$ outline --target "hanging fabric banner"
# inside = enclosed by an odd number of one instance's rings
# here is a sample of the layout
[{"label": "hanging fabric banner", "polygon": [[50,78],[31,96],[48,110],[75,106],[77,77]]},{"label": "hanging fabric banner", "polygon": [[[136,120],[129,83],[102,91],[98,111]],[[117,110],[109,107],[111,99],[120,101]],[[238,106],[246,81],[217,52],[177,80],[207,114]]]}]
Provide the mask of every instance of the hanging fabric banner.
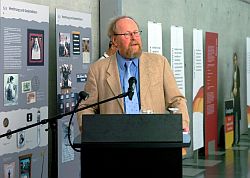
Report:
[{"label": "hanging fabric banner", "polygon": [[163,24],[159,23],[148,21],[148,52],[153,53],[161,54],[162,56],[162,25]]},{"label": "hanging fabric banner", "polygon": [[185,80],[184,63],[184,53],[183,34],[183,27],[171,26],[171,66],[178,86],[182,94],[185,96]]},{"label": "hanging fabric banner", "polygon": [[213,153],[218,150],[217,149],[218,141],[218,119],[217,106],[218,108],[217,101],[217,95],[218,91],[217,87],[218,71],[217,69],[218,65],[218,33],[206,32],[206,38],[205,36],[206,41],[205,54],[206,57],[205,62],[205,86],[204,90],[205,96],[205,153],[206,157],[209,153]]},{"label": "hanging fabric banner", "polygon": [[204,111],[203,107],[204,105],[204,79],[203,81],[204,76],[203,57],[203,41],[202,30],[194,29],[193,30],[193,150],[196,150],[203,147],[204,145],[204,141],[203,137],[204,133],[203,125],[204,123],[203,119]]}]

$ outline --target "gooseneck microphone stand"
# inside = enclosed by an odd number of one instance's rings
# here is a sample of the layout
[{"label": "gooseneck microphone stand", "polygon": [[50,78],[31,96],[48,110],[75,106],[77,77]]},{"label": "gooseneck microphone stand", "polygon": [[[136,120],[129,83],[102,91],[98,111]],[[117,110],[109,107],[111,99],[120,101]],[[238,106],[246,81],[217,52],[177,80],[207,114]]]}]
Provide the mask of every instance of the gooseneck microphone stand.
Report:
[{"label": "gooseneck microphone stand", "polygon": [[[97,102],[93,104],[88,105],[84,107],[77,109],[74,110],[66,113],[57,115],[54,117],[48,119],[44,119],[39,122],[23,127],[6,133],[1,135],[0,134],[0,138],[2,138],[13,134],[36,126],[48,123],[50,124],[54,122],[59,119],[63,118],[65,116],[76,113],[83,110],[90,108],[94,106],[102,104],[116,99],[125,97],[132,94],[130,93],[134,92],[133,91],[129,89],[128,91],[114,97],[109,98],[99,102]],[[54,126],[50,127],[53,128],[53,127]]]},{"label": "gooseneck microphone stand", "polygon": [[[23,127],[6,133],[1,135],[0,134],[0,138],[2,138],[13,134],[39,125],[43,125],[47,123],[49,123],[49,128],[51,129],[52,139],[52,143],[56,142],[57,138],[57,120],[63,118],[63,117],[71,114],[72,116],[70,120],[71,123],[71,121],[74,113],[90,108],[94,106],[102,104],[116,99],[125,97],[129,95],[132,95],[133,91],[134,90],[128,89],[128,91],[114,97],[109,98],[105,100],[92,104],[86,106],[78,109],[75,108],[73,111],[62,114],[56,115],[56,116],[49,119],[44,119],[39,122]],[[52,175],[54,178],[58,177],[57,173],[58,169],[57,164],[57,160],[52,160],[52,164],[51,162],[54,171],[55,171]],[[76,150],[71,142],[70,137],[70,126],[69,124],[68,131],[68,137],[70,145],[72,148],[74,150],[78,152],[82,150]],[[57,154],[57,151],[59,151],[52,148],[52,154]],[[81,98],[80,98],[77,105],[79,105]],[[45,130],[48,131],[48,129]]]}]

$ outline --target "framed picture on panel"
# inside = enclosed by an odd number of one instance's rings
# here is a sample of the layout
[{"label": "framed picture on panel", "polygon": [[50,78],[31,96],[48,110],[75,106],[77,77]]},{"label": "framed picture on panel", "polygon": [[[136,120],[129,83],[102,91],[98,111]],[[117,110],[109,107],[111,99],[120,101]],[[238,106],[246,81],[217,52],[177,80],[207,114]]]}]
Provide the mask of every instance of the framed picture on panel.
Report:
[{"label": "framed picture on panel", "polygon": [[32,164],[31,166],[32,160],[32,154],[26,154],[28,155],[23,155],[19,157],[19,177],[22,178],[31,178],[31,170]]},{"label": "framed picture on panel", "polygon": [[43,66],[44,64],[44,31],[42,30],[28,29],[27,32],[27,50],[28,48],[27,55],[27,65],[30,66]]}]

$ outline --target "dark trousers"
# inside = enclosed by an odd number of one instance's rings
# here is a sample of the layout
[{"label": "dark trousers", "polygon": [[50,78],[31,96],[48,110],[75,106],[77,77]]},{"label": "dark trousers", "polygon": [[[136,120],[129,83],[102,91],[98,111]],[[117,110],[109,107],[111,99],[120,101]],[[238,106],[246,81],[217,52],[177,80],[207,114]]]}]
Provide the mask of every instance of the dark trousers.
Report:
[{"label": "dark trousers", "polygon": [[240,139],[240,119],[237,111],[236,113],[235,111],[234,116],[234,137],[233,146],[239,143]]}]

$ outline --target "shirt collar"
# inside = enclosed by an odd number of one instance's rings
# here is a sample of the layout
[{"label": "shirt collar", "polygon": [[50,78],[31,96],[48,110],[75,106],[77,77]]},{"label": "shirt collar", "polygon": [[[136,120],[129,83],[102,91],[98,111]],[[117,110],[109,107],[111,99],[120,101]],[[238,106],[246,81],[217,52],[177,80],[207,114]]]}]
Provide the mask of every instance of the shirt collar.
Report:
[{"label": "shirt collar", "polygon": [[105,51],[103,55],[105,58],[108,58],[109,56]]},{"label": "shirt collar", "polygon": [[[117,51],[116,54],[118,65],[121,70],[125,70],[124,64],[125,66],[126,59],[122,57],[119,53],[119,51]],[[133,61],[133,62],[138,69],[139,62],[139,58],[131,58],[133,59],[129,59],[132,61]]]}]

